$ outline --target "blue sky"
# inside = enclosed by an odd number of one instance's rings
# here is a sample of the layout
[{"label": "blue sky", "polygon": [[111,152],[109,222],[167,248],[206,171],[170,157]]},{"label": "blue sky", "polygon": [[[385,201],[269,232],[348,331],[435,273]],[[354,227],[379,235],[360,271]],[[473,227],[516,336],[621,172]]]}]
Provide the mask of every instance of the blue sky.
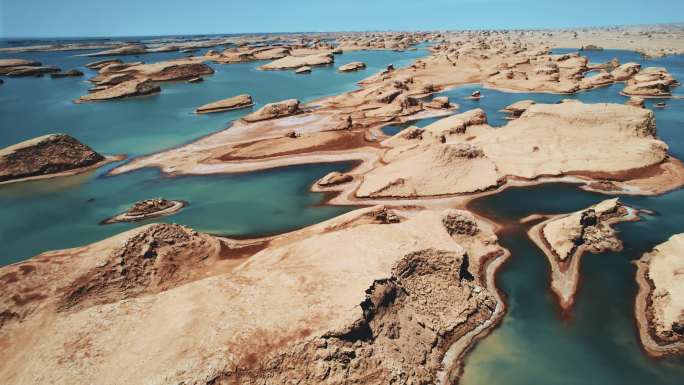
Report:
[{"label": "blue sky", "polygon": [[684,0],[563,0],[524,0],[271,0],[213,0],[105,0],[0,0],[0,37],[138,36],[144,35],[308,31],[379,30],[416,30],[573,27],[603,25],[684,22]]}]

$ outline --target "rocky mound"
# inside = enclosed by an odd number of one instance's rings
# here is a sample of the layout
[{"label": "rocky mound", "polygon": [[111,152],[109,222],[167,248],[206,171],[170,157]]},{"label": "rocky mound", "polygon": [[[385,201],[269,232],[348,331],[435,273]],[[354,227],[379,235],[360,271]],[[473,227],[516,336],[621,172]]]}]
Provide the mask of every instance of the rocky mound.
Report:
[{"label": "rocky mound", "polygon": [[53,174],[85,168],[103,162],[105,158],[69,135],[61,134],[51,134],[28,140],[0,150],[0,181],[4,181]]},{"label": "rocky mound", "polygon": [[162,198],[156,198],[137,202],[133,204],[133,206],[124,212],[101,222],[103,224],[109,224],[121,222],[132,222],[166,215],[170,215],[177,212],[187,205],[187,203],[183,201],[169,200]]},{"label": "rocky mound", "polygon": [[76,77],[79,77],[85,75],[81,71],[74,69],[68,71],[56,73],[51,74],[51,78]]},{"label": "rocky mound", "polygon": [[5,75],[9,77],[19,77],[36,76],[40,76],[51,73],[56,73],[61,71],[58,67],[50,66],[20,66],[16,67],[9,67],[4,70],[6,71]]},{"label": "rocky mound", "polygon": [[161,88],[154,82],[150,80],[141,81],[136,79],[126,80],[111,87],[96,91],[81,97],[75,101],[76,103],[102,101],[103,101],[149,95],[161,92]]},{"label": "rocky mound", "polygon": [[333,186],[349,182],[353,180],[353,176],[351,175],[335,171],[326,175],[317,182],[318,186],[326,187]]},{"label": "rocky mound", "polygon": [[280,70],[295,69],[304,66],[315,66],[328,65],[334,63],[334,57],[332,53],[319,54],[321,53],[307,56],[287,56],[264,65],[258,68],[265,70]]},{"label": "rocky mound", "polygon": [[344,72],[351,72],[361,70],[366,68],[366,64],[362,62],[350,62],[339,67],[337,71]]},{"label": "rocky mound", "polygon": [[234,241],[222,240],[175,225],[149,225],[82,248],[46,253],[16,265],[0,268],[2,317],[3,348],[0,352],[0,375],[16,383],[39,382],[115,383],[140,384],[160,383],[215,384],[296,381],[302,383],[338,383],[345,380],[367,383],[435,383],[442,372],[454,382],[458,360],[476,337],[501,318],[503,305],[492,283],[494,270],[505,254],[489,227],[475,221],[469,225],[478,229],[475,235],[467,235],[447,217],[467,218],[467,213],[452,211],[397,210],[377,207],[358,210],[315,226],[273,238],[265,249],[251,251],[241,264],[220,257],[232,253]]},{"label": "rocky mound", "polygon": [[485,157],[482,149],[465,143],[451,144],[444,144],[435,143],[428,145],[418,146],[401,153],[390,159],[385,159],[388,164],[380,166],[363,176],[363,180],[356,193],[357,197],[407,197],[430,196],[478,192],[494,187],[500,184],[502,176],[498,171],[494,163]]},{"label": "rocky mound", "polygon": [[123,46],[111,49],[88,54],[84,56],[94,56],[92,57],[101,56],[108,56],[131,55],[135,55],[147,53],[147,46],[140,44],[129,44]]},{"label": "rocky mound", "polygon": [[295,99],[290,99],[280,102],[267,104],[258,110],[242,118],[245,122],[254,122],[284,117],[296,114],[301,112],[299,100]]},{"label": "rocky mound", "polygon": [[0,59],[0,68],[14,67],[21,66],[40,66],[43,65],[39,62],[31,60],[21,59]]},{"label": "rocky mound", "polygon": [[487,156],[493,160],[502,173],[531,179],[544,175],[556,175],[577,172],[593,171],[607,173],[631,170],[659,164],[667,158],[667,145],[656,138],[656,128],[654,116],[650,110],[615,104],[585,104],[578,102],[569,101],[559,104],[537,104],[530,106],[519,118],[496,130],[483,130],[480,135],[473,135],[472,143],[481,146]]},{"label": "rocky mound", "polygon": [[509,113],[509,117],[507,117],[512,119],[520,117],[528,108],[537,103],[533,100],[521,100],[510,105],[504,108],[503,111]]},{"label": "rocky mound", "polygon": [[618,251],[622,249],[622,244],[612,227],[615,223],[637,219],[633,209],[623,206],[618,198],[603,201],[586,209],[568,214],[554,216],[547,220],[532,227],[528,234],[537,245],[546,254],[551,266],[551,287],[558,297],[562,308],[567,310],[572,306],[579,278],[579,269],[581,256],[587,251],[596,254],[609,250]]},{"label": "rocky mound", "polygon": [[665,68],[659,67],[649,67],[643,69],[626,82],[626,85],[622,92],[623,94],[628,95],[641,96],[662,97],[671,95],[671,87],[675,86],[679,84]]},{"label": "rocky mound", "polygon": [[244,95],[239,95],[229,98],[206,104],[196,109],[195,112],[199,114],[220,112],[244,108],[250,107],[254,104],[251,95],[242,94]]},{"label": "rocky mound", "polygon": [[309,66],[304,66],[297,68],[295,71],[296,74],[308,74],[312,72],[312,68]]},{"label": "rocky mound", "polygon": [[585,210],[579,211],[546,223],[542,230],[544,238],[555,256],[561,260],[565,260],[577,255],[579,246],[596,254],[605,250],[619,250],[621,245],[611,227],[604,224],[608,219],[627,215],[627,209],[615,198],[600,203]]},{"label": "rocky mound", "polygon": [[86,271],[64,288],[64,294],[57,304],[63,310],[89,307],[98,304],[107,303],[138,296],[145,293],[154,293],[170,289],[193,279],[206,266],[218,257],[221,249],[220,242],[211,236],[199,233],[189,228],[173,224],[154,224],[135,230],[117,247],[96,268]]},{"label": "rocky mound", "polygon": [[6,75],[12,72],[24,69],[28,69],[32,67],[41,68],[42,64],[36,61],[21,59],[0,59],[0,75]]},{"label": "rocky mound", "polygon": [[641,339],[647,351],[653,355],[658,356],[680,353],[684,353],[684,280],[682,276],[684,269],[684,234],[675,234],[667,241],[658,245],[650,252],[644,254],[637,262],[637,281],[639,285],[639,292],[636,303],[636,315],[639,325]]}]

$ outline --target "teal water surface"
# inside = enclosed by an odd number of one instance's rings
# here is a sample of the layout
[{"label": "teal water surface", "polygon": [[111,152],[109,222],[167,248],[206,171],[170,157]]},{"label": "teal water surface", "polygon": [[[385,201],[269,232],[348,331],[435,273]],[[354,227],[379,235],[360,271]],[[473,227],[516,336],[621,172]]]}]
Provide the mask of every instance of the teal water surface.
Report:
[{"label": "teal water surface", "polygon": [[[562,213],[580,209],[607,198],[563,183],[526,188],[516,188],[472,202],[471,208],[508,226],[499,235],[500,243],[512,252],[497,281],[508,303],[508,312],[500,326],[467,355],[462,383],[467,385],[594,384],[681,384],[684,377],[683,359],[652,360],[640,348],[633,318],[633,304],[636,292],[633,261],[645,251],[684,229],[684,189],[655,197],[623,197],[624,203],[657,212],[637,222],[618,225],[625,247],[621,252],[585,256],[581,270],[582,280],[572,313],[561,315],[549,287],[549,267],[545,256],[525,237],[526,226],[517,224],[518,219],[533,213]],[[323,206],[324,195],[308,192],[312,182],[329,171],[348,169],[349,163],[290,167],[246,174],[167,178],[150,168],[114,177],[103,176],[114,164],[80,176],[0,186],[0,265],[17,261],[42,251],[91,243],[142,223],[99,226],[98,222],[125,209],[132,201],[159,196],[190,201],[190,205],[178,214],[156,220],[186,224],[202,231],[238,236],[251,236],[281,232],[315,223],[352,209],[348,207]],[[162,84],[162,95],[134,100],[82,105],[70,103],[89,88],[84,79],[8,79],[0,88],[0,147],[52,131],[68,132],[103,153],[123,153],[133,157],[179,145],[222,128],[250,110],[197,117],[190,112],[198,105],[240,93],[253,94],[258,105],[295,96],[305,101],[353,89],[356,82],[392,63],[398,67],[426,54],[423,49],[412,52],[355,52],[336,57],[337,65],[360,59],[370,65],[367,71],[339,75],[334,67],[316,68],[312,75],[302,76],[287,72],[261,72],[255,68],[262,63],[231,65],[212,65],[218,72],[200,84]],[[551,104],[570,97],[591,103],[606,102],[624,103],[628,99],[618,94],[623,86],[619,84],[569,96],[540,93],[509,93],[483,89],[480,101],[466,99],[471,92],[482,87],[471,85],[444,92],[464,111],[477,107],[484,108],[493,127],[507,123],[502,108],[524,98]],[[671,154],[684,159],[684,100],[672,100],[665,109],[655,111],[659,136],[669,144]],[[684,56],[648,60],[631,51],[584,52],[596,64],[617,57],[623,62],[636,61],[645,66],[665,66],[677,79],[684,79]],[[6,56],[32,58],[67,69],[80,67],[92,60],[67,53],[31,53]],[[181,56],[176,52],[123,59],[149,61]],[[386,126],[385,133],[394,134],[408,125]],[[436,119],[427,119],[411,123],[422,127]],[[647,100],[648,107],[660,99]],[[553,50],[560,54],[574,50]]]},{"label": "teal water surface", "polygon": [[[28,53],[0,55],[36,60],[65,69],[78,68],[87,74],[82,78],[6,78],[0,89],[0,147],[52,132],[66,132],[104,154],[125,154],[130,158],[177,146],[226,127],[230,122],[254,110],[248,109],[225,113],[198,115],[192,113],[196,106],[241,93],[253,95],[256,109],[266,103],[297,97],[304,102],[354,89],[358,81],[392,64],[405,65],[426,54],[424,49],[404,52],[382,51],[361,51],[336,55],[336,66],[316,67],[311,75],[297,75],[290,71],[260,71],[256,68],[265,62],[225,65],[210,64],[217,71],[200,84],[163,83],[161,95],[136,99],[86,104],[73,104],[73,100],[84,94],[90,86],[86,79],[96,73],[83,66],[89,62],[102,59],[78,56],[89,51]],[[0,186],[0,245],[0,265],[18,261],[44,251],[88,244],[137,226],[141,223],[100,226],[99,222],[124,210],[135,201],[160,196],[188,201],[190,205],[178,214],[151,220],[180,223],[202,231],[235,236],[256,236],[291,230],[322,221],[354,208],[322,206],[324,195],[307,191],[314,181],[332,170],[342,171],[350,167],[346,162],[333,165],[315,165],[294,167],[247,174],[162,178],[156,170],[145,170],[113,177],[103,175],[112,165],[84,175],[33,182]],[[120,57],[125,61],[143,60],[149,62],[180,57],[180,52]],[[358,59],[368,64],[367,70],[353,73],[339,73],[335,67]]]}]

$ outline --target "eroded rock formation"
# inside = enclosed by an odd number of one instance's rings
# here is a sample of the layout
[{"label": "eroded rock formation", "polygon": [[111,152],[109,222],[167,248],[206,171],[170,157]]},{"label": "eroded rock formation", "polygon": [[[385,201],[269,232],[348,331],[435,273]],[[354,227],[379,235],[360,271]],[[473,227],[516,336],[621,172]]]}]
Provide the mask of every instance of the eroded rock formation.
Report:
[{"label": "eroded rock formation", "polygon": [[50,134],[25,141],[0,150],[0,182],[26,178],[43,176],[71,171],[83,170],[104,162],[106,158],[67,134]]},{"label": "eroded rock formation", "polygon": [[636,301],[635,313],[638,323],[641,340],[645,348],[651,355],[660,356],[684,353],[684,279],[682,275],[684,271],[684,234],[675,234],[667,241],[658,245],[651,251],[645,254],[636,262],[638,269],[636,276],[639,287],[639,291]]},{"label": "eroded rock formation", "polygon": [[[406,210],[376,207],[358,210],[311,227],[271,239],[265,245],[254,248],[251,241],[239,242],[198,233],[182,226],[161,224],[145,226],[85,247],[45,253],[21,263],[0,268],[4,290],[0,292],[2,348],[0,374],[9,383],[54,382],[153,384],[172,383],[209,383],[216,384],[300,382],[334,384],[349,381],[377,384],[395,383],[434,383],[444,375],[449,382],[455,379],[457,363],[466,347],[501,318],[503,305],[493,285],[493,273],[506,254],[487,225],[460,211]],[[468,232],[451,220],[455,217],[469,219]],[[445,351],[459,345],[451,360],[445,360]],[[154,355],[154,360],[139,359]],[[123,364],[128,370],[116,370]]]}]

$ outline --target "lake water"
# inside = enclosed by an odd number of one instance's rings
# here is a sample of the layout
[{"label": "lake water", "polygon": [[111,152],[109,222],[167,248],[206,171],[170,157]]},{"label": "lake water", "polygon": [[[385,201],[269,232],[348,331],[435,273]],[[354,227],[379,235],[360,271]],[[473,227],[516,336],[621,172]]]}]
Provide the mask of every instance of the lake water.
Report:
[{"label": "lake water", "polygon": [[[513,254],[497,279],[508,303],[508,312],[499,328],[478,344],[466,358],[463,385],[520,384],[681,384],[684,377],[684,359],[652,360],[640,348],[633,317],[633,305],[636,292],[634,259],[675,233],[684,231],[684,189],[656,197],[623,197],[624,203],[658,212],[638,222],[617,225],[626,248],[620,252],[585,256],[581,267],[582,280],[572,312],[562,317],[549,287],[549,267],[545,256],[526,237],[527,226],[517,224],[518,219],[533,213],[563,213],[583,208],[608,197],[583,191],[565,183],[516,189],[474,201],[471,208],[507,226],[498,237]],[[189,201],[190,205],[176,215],[150,220],[181,223],[201,231],[236,236],[255,236],[288,231],[325,220],[353,208],[321,205],[325,196],[308,191],[312,182],[331,171],[349,169],[349,163],[289,167],[246,174],[201,176],[163,177],[157,170],[146,169],[114,177],[103,176],[113,165],[72,177],[0,186],[0,265],[19,261],[42,251],[87,244],[147,222],[99,226],[100,221],[126,209],[133,201],[160,196]],[[67,132],[102,153],[140,156],[182,144],[221,129],[250,110],[196,116],[191,111],[202,104],[241,93],[251,93],[258,105],[294,97],[306,101],[354,89],[356,82],[392,64],[399,67],[427,54],[422,50],[399,53],[380,51],[347,53],[337,57],[335,67],[315,68],[311,75],[296,75],[291,72],[261,72],[255,68],[263,63],[211,65],[217,73],[198,84],[163,84],[161,95],[133,100],[77,105],[70,102],[88,91],[86,79],[95,73],[82,66],[97,59],[75,56],[90,51],[72,52],[4,54],[0,56],[33,59],[65,69],[79,68],[87,77],[62,79],[38,78],[6,79],[0,90],[0,147],[50,132]],[[477,107],[484,108],[493,126],[505,125],[503,107],[526,98],[550,104],[571,97],[587,102],[624,102],[627,98],[619,95],[622,85],[615,85],[571,96],[540,93],[508,93],[484,89],[480,101],[466,99],[478,86],[471,85],[444,92],[465,111]],[[672,100],[664,110],[655,110],[659,136],[669,144],[671,153],[684,159],[684,100]],[[684,79],[684,56],[647,60],[634,52],[610,50],[584,53],[596,64],[617,57],[623,62],[636,61],[645,66],[665,66],[677,79]],[[336,66],[358,60],[367,62],[368,70],[349,74],[337,74]],[[152,61],[182,56],[178,53],[160,53],[122,59]],[[395,125],[384,129],[390,135],[409,125]],[[435,119],[425,119],[411,124],[425,126]],[[659,100],[647,100],[648,107]],[[555,50],[558,54],[573,50]]]}]

